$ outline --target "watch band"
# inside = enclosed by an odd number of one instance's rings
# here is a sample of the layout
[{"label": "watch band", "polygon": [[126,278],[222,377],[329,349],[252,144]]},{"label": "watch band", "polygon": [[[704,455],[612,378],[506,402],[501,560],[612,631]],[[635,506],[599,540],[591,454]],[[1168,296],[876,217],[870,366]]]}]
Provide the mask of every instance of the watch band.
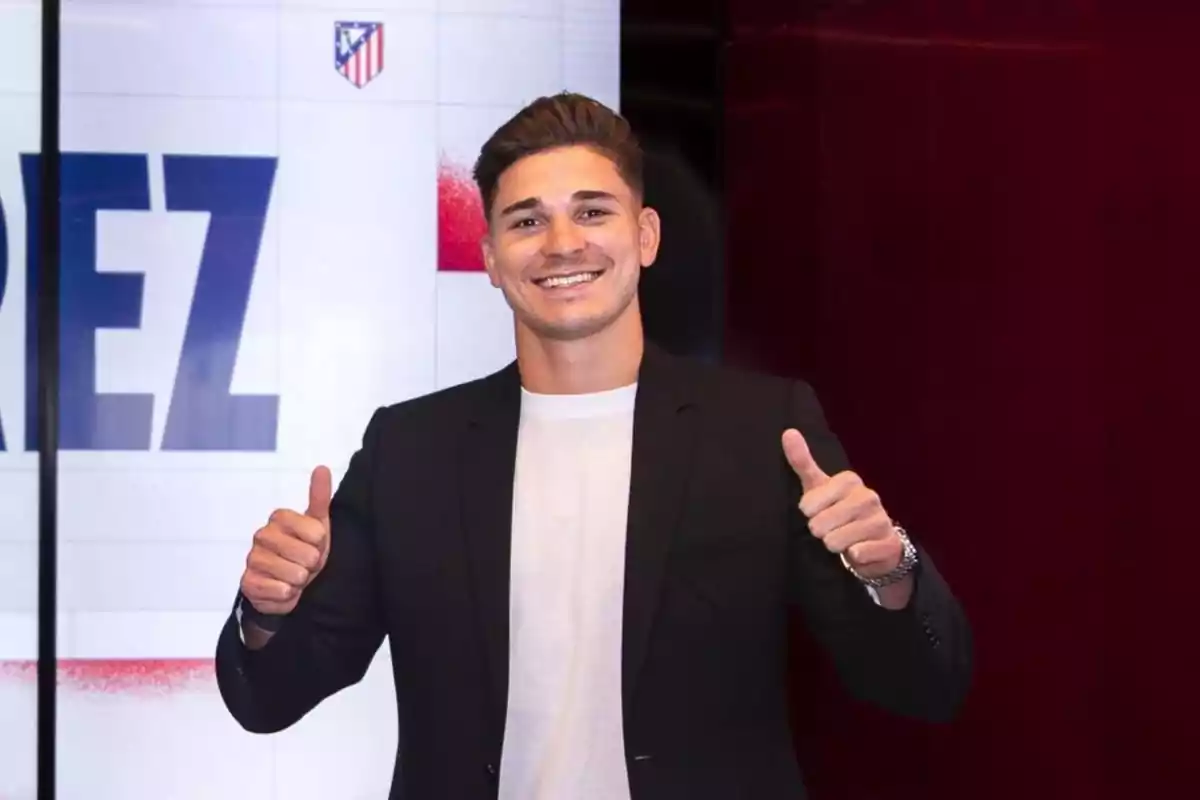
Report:
[{"label": "watch band", "polygon": [[239,597],[235,612],[239,626],[244,621],[248,621],[261,629],[270,633],[278,632],[286,616],[281,614],[266,614],[257,610],[244,595]]},{"label": "watch band", "polygon": [[896,568],[884,575],[876,577],[863,576],[855,570],[846,557],[844,553],[841,554],[841,560],[846,569],[864,585],[877,589],[899,582],[911,574],[918,564],[918,554],[916,548],[903,527],[893,524],[894,529],[901,541],[903,549],[901,559]]}]

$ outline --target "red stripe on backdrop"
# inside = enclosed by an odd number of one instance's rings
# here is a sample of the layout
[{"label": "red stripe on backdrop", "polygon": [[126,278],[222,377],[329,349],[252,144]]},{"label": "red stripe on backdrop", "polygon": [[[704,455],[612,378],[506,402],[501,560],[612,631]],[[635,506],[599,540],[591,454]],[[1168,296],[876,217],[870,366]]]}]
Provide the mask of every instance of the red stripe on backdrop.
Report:
[{"label": "red stripe on backdrop", "polygon": [[[215,680],[212,659],[63,659],[58,662],[57,676],[60,689],[102,693],[160,693],[210,684]],[[27,660],[0,661],[0,680],[37,682],[37,661]]]},{"label": "red stripe on backdrop", "polygon": [[438,181],[438,271],[484,271],[484,266],[480,244],[481,238],[486,232],[486,224],[479,192],[466,168],[443,161],[439,168]]}]

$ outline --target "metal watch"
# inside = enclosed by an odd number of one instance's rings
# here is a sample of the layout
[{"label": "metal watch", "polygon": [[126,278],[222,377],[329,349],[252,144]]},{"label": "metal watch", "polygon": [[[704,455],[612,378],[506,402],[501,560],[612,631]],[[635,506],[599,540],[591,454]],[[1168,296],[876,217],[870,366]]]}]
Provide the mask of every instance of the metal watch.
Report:
[{"label": "metal watch", "polygon": [[916,568],[918,561],[918,554],[916,548],[903,527],[893,524],[894,531],[900,539],[903,547],[902,556],[900,561],[896,568],[882,576],[874,577],[866,577],[857,572],[849,562],[844,553],[841,554],[841,560],[846,569],[862,583],[867,586],[876,589],[897,583],[907,577]]}]

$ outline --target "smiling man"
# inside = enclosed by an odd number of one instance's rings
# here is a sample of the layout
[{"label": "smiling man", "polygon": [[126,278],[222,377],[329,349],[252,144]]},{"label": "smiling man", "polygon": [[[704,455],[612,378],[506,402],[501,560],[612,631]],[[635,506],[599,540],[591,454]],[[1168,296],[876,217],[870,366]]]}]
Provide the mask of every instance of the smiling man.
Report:
[{"label": "smiling man", "polygon": [[850,693],[899,714],[935,720],[953,718],[971,682],[971,634],[961,608],[927,555],[887,513],[882,500],[851,468],[809,385],[675,358],[644,342],[637,290],[640,273],[654,263],[661,235],[658,214],[642,202],[642,153],[625,119],[590,98],[566,94],[537,100],[500,128],[483,147],[475,172],[489,221],[483,247],[488,275],[513,311],[517,359],[492,376],[376,411],[336,495],[325,467],[315,469],[306,511],[277,510],[254,537],[235,607],[217,648],[217,678],[229,711],[248,730],[270,733],[290,726],[326,697],[360,680],[386,635],[392,652],[400,735],[391,797],[412,800],[451,798],[658,800],[804,797],[803,783],[793,754],[785,676],[788,613],[797,610],[832,659]]}]

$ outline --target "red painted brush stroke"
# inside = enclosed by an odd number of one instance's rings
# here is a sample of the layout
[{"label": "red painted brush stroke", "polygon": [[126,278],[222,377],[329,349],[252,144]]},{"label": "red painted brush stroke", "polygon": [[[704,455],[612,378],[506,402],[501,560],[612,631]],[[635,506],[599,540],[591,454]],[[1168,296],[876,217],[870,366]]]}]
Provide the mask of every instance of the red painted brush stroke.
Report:
[{"label": "red painted brush stroke", "polygon": [[[120,693],[162,693],[211,684],[214,678],[214,667],[211,659],[63,659],[58,662],[57,677],[59,686],[65,689],[93,693],[115,694]],[[0,665],[0,679],[36,680],[36,661],[2,661]]]},{"label": "red painted brush stroke", "polygon": [[466,169],[443,161],[438,168],[438,271],[484,271],[484,266],[479,242],[487,229],[479,193]]}]

